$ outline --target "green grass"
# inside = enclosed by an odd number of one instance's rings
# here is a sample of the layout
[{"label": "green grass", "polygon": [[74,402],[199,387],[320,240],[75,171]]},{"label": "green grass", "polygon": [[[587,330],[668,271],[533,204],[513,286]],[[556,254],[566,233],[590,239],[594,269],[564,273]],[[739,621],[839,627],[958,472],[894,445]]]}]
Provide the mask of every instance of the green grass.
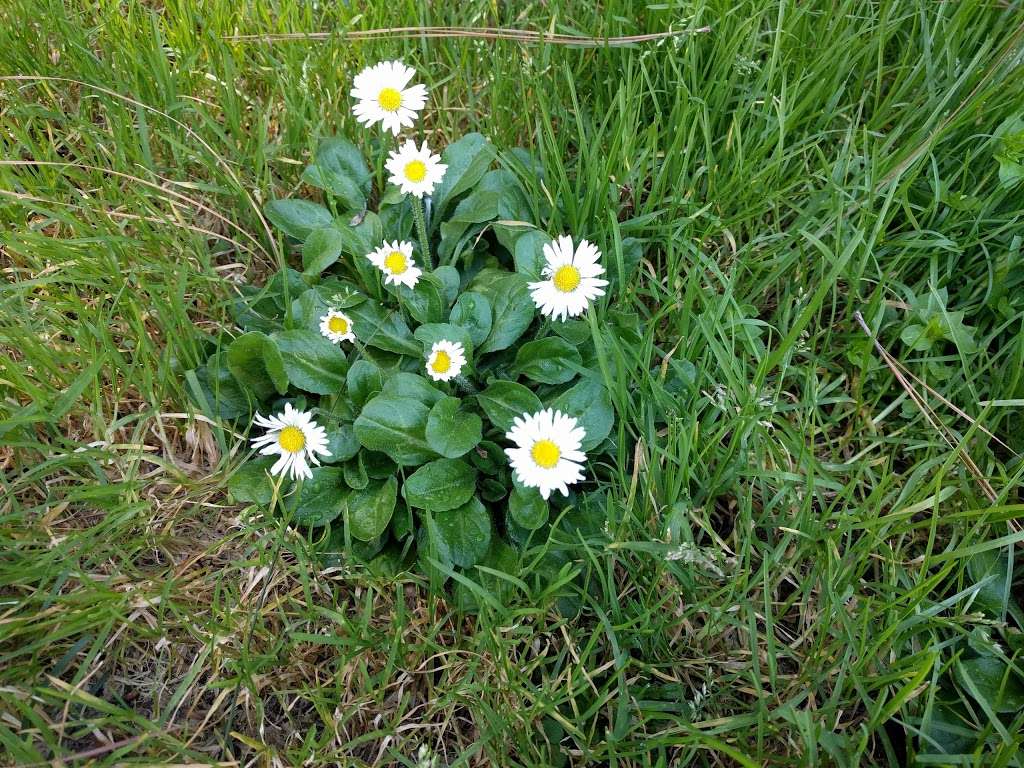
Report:
[{"label": "green grass", "polygon": [[[1021,626],[1024,412],[1024,186],[1001,187],[993,131],[1024,108],[1024,29],[1020,2],[742,2],[503,4],[473,0],[453,5],[236,2],[99,3],[11,0],[0,11],[0,253],[5,280],[0,291],[0,747],[8,764],[412,765],[424,743],[447,765],[1018,764],[1024,716],[969,672],[972,658],[1024,672]],[[369,149],[374,139],[350,118],[349,80],[364,64],[401,55],[432,88],[424,129],[437,146],[477,129],[502,150],[529,148],[543,174],[512,162],[538,205],[552,203],[548,232],[572,232],[598,242],[613,276],[621,267],[623,237],[645,241],[639,279],[620,282],[595,323],[636,312],[644,334],[600,350],[620,421],[617,462],[592,468],[607,494],[607,526],[586,536],[559,533],[522,551],[522,579],[505,599],[464,615],[414,577],[380,581],[348,561],[324,571],[309,541],[225,496],[226,479],[247,450],[241,436],[195,415],[186,378],[225,327],[234,282],[261,279],[290,255],[262,228],[258,204],[274,196],[314,194],[297,177],[320,136],[344,133]],[[710,32],[626,48],[578,48],[463,39],[230,43],[228,35],[428,25],[530,28],[599,37],[711,26]],[[942,341],[916,350],[910,325],[948,327],[961,311],[976,344]],[[562,614],[548,569],[552,554],[564,560],[563,582],[581,576],[580,615]],[[857,311],[907,375],[928,408],[919,406],[854,319]]]}]

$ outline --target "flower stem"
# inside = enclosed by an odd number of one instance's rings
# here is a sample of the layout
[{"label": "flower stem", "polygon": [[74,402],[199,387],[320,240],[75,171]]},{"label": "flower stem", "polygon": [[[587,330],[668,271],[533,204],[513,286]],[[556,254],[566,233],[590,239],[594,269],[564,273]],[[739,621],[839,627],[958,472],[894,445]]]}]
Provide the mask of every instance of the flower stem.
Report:
[{"label": "flower stem", "polygon": [[424,269],[432,269],[432,263],[427,232],[423,198],[414,196],[412,204],[414,219],[419,239]]}]

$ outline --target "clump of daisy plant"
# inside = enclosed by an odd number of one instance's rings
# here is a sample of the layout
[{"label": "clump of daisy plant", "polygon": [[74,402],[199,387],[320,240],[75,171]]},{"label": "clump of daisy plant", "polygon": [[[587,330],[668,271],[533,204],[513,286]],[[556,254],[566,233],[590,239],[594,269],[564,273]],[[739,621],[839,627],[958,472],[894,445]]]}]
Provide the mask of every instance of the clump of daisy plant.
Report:
[{"label": "clump of daisy plant", "polygon": [[[547,235],[545,193],[505,167],[505,156],[480,134],[468,134],[435,154],[423,143],[400,139],[377,176],[356,145],[341,136],[324,139],[302,178],[307,186],[298,198],[271,200],[264,213],[283,235],[288,266],[260,286],[239,287],[230,335],[189,378],[197,403],[211,415],[251,429],[251,456],[231,477],[230,491],[238,501],[281,508],[291,523],[308,530],[327,555],[351,558],[388,573],[417,566],[443,584],[438,564],[473,575],[477,565],[513,572],[518,551],[568,525],[601,532],[607,505],[600,501],[602,472],[632,448],[620,446],[607,372],[626,361],[598,361],[613,335],[639,348],[639,319],[606,305],[610,284],[594,233]],[[408,67],[390,61],[361,72],[353,86],[354,111],[363,125],[401,134],[425,105],[426,92]],[[626,267],[639,260],[636,242],[618,240],[619,292],[629,285]]]}]

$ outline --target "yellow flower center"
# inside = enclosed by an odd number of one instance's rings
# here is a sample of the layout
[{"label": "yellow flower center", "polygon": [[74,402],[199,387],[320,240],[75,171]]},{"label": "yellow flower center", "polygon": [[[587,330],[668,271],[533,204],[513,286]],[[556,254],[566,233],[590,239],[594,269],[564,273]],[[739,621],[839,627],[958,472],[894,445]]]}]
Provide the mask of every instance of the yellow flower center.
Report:
[{"label": "yellow flower center", "polygon": [[378,96],[378,102],[380,107],[384,110],[390,112],[396,111],[401,105],[401,93],[396,89],[388,87],[381,90]]},{"label": "yellow flower center", "polygon": [[416,183],[422,182],[426,176],[427,170],[426,164],[420,160],[412,160],[406,164],[404,171],[405,177],[410,181]]},{"label": "yellow flower center", "polygon": [[431,367],[434,372],[440,374],[446,373],[451,368],[451,359],[448,353],[442,350],[438,350],[435,354]]},{"label": "yellow flower center", "polygon": [[581,276],[579,270],[575,267],[571,265],[564,265],[557,270],[553,277],[553,282],[556,289],[561,292],[566,293],[571,292],[577,288],[581,281]]},{"label": "yellow flower center", "polygon": [[330,331],[334,333],[345,334],[348,332],[349,327],[348,323],[344,318],[337,316],[332,316],[328,322],[328,327]]},{"label": "yellow flower center", "polygon": [[556,466],[560,458],[560,451],[556,444],[550,440],[544,439],[536,442],[531,449],[531,455],[536,464],[542,468],[546,469],[550,469]]},{"label": "yellow flower center", "polygon": [[306,440],[302,431],[298,428],[294,426],[286,426],[279,434],[279,445],[286,451],[290,453],[295,453],[300,451],[304,448]]},{"label": "yellow flower center", "polygon": [[408,267],[405,255],[399,251],[393,251],[384,259],[384,266],[392,275],[399,275],[405,272]]}]

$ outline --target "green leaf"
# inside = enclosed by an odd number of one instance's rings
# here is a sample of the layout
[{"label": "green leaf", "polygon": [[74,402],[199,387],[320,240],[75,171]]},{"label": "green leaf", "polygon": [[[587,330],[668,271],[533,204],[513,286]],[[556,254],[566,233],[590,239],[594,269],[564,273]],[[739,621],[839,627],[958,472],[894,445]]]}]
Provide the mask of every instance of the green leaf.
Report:
[{"label": "green leaf", "polygon": [[268,472],[277,459],[276,455],[252,459],[241,466],[232,474],[228,484],[228,491],[236,502],[247,503],[255,503],[265,507],[269,506],[273,498],[273,482]]},{"label": "green leaf", "polygon": [[[283,394],[276,386],[281,383],[281,356],[273,354],[276,350],[267,353],[267,348],[272,346],[269,337],[260,332],[254,331],[239,336],[231,342],[226,351],[226,360],[228,368],[237,381],[255,394],[258,399],[266,400],[276,392]],[[268,360],[275,369],[273,377],[268,369]]]},{"label": "green leaf", "polygon": [[492,310],[490,301],[487,297],[479,293],[469,291],[461,294],[456,301],[451,311],[449,320],[451,324],[465,328],[468,332],[474,347],[478,347],[487,339],[492,327]]},{"label": "green leaf", "polygon": [[460,276],[458,272],[454,267],[447,265],[441,265],[433,271],[433,275],[438,279],[443,287],[443,296],[446,307],[451,305],[456,299],[458,295],[460,286]]},{"label": "green leaf", "polygon": [[205,412],[223,419],[231,419],[250,412],[252,407],[251,397],[241,386],[227,367],[226,352],[212,354],[204,365],[194,371],[194,385],[189,386],[191,399]]},{"label": "green leaf", "polygon": [[415,466],[434,458],[436,454],[430,449],[425,437],[425,429],[429,411],[428,406],[415,399],[380,395],[367,402],[354,424],[356,435],[364,447],[385,453],[397,463],[404,466]]},{"label": "green leaf", "polygon": [[373,250],[381,246],[383,239],[383,226],[379,217],[371,210],[352,218],[340,218],[334,220],[334,226],[342,235],[344,241],[343,252],[352,258],[346,263],[355,269],[360,278],[359,282],[364,286],[375,285],[380,279],[380,272],[365,256]]},{"label": "green leaf", "polygon": [[[498,536],[492,536],[488,552],[475,565],[484,566],[492,570],[515,576],[520,573],[518,556],[515,550]],[[478,583],[482,589],[497,597],[499,601],[506,602],[514,587],[509,581],[498,576],[478,570],[473,575],[474,581]],[[480,608],[476,593],[460,581],[454,588],[454,596],[460,610],[471,611]],[[548,743],[559,743],[560,737],[547,735]]]},{"label": "green leaf", "polygon": [[503,449],[496,443],[483,439],[469,454],[470,459],[480,472],[493,476],[498,475],[507,465],[507,457]]},{"label": "green leaf", "polygon": [[1024,710],[1024,684],[1019,676],[999,658],[993,655],[989,655],[958,662],[956,666],[957,678],[975,698],[980,698],[995,711],[1000,712],[1018,713]]},{"label": "green leaf", "polygon": [[549,513],[548,503],[543,499],[537,489],[530,489],[522,487],[516,484],[509,498],[508,506],[509,514],[518,525],[527,530],[535,530],[540,528],[548,521]]},{"label": "green leaf", "polygon": [[468,361],[471,362],[471,357],[474,345],[468,330],[464,327],[443,323],[430,323],[419,326],[414,333],[415,338],[423,344],[424,357],[428,357],[433,344],[442,340],[462,343]]},{"label": "green leaf", "polygon": [[507,170],[501,169],[487,172],[476,187],[460,201],[451,216],[440,225],[441,242],[438,247],[438,254],[442,260],[457,258],[464,248],[494,219],[513,220],[528,218],[531,212],[521,185],[517,177]]},{"label": "green leaf", "polygon": [[478,133],[470,133],[448,145],[442,153],[442,158],[447,167],[444,177],[436,186],[431,197],[434,211],[434,221],[440,222],[445,208],[451,201],[476,185],[486,173],[494,157],[492,148],[484,136]]},{"label": "green leaf", "polygon": [[475,232],[481,229],[478,225],[497,218],[502,195],[498,190],[477,188],[459,202],[450,218],[440,225],[441,242],[438,248],[438,254],[441,259],[456,259]]},{"label": "green leaf", "polygon": [[348,527],[353,537],[363,541],[370,541],[384,533],[393,515],[396,504],[398,481],[393,476],[382,482],[369,484],[365,489],[354,491],[347,496],[346,502]]},{"label": "green leaf", "polygon": [[301,273],[289,267],[287,267],[274,274],[264,287],[267,297],[283,312],[294,298],[308,290],[309,286]]},{"label": "green leaf", "polygon": [[303,270],[306,275],[317,276],[326,269],[337,261],[341,254],[344,242],[341,232],[333,226],[329,226],[312,231],[306,239],[302,248],[302,258]]},{"label": "green leaf", "polygon": [[309,289],[300,294],[292,303],[292,310],[290,327],[308,330],[319,333],[320,319],[325,315],[329,308],[328,303],[317,289]]},{"label": "green leaf", "polygon": [[1024,181],[1024,113],[1010,116],[999,125],[993,135],[996,147],[994,157],[999,164],[998,176],[1001,185],[1004,189],[1009,189]]},{"label": "green leaf", "polygon": [[322,526],[338,517],[341,513],[344,500],[348,490],[343,481],[343,469],[336,467],[317,467],[312,469],[313,477],[301,482],[296,508],[291,517],[296,524],[312,527]]},{"label": "green leaf", "polygon": [[408,311],[417,322],[424,323],[431,323],[440,321],[443,317],[447,305],[444,298],[444,286],[439,279],[432,274],[426,273],[421,276],[412,290],[395,287],[397,291],[402,291],[402,296]]},{"label": "green leaf", "polygon": [[525,414],[531,414],[542,410],[543,406],[537,395],[522,385],[512,381],[496,381],[476,396],[478,403],[495,427],[503,432],[507,432],[512,426],[514,419]]},{"label": "green leaf", "polygon": [[482,437],[482,422],[479,416],[473,413],[459,412],[460,401],[453,397],[444,397],[435,403],[428,416],[425,433],[426,439],[431,448],[439,454],[448,458],[457,458],[467,453],[479,443]]},{"label": "green leaf", "polygon": [[264,212],[268,220],[288,235],[303,242],[313,230],[329,226],[333,220],[331,213],[321,205],[303,199],[280,199],[269,201],[264,208]]},{"label": "green leaf", "polygon": [[431,462],[421,467],[406,479],[402,492],[410,506],[437,512],[453,509],[466,503],[475,493],[476,470],[467,463],[457,459],[442,458]]},{"label": "green leaf", "polygon": [[615,413],[609,396],[602,382],[594,376],[585,378],[550,402],[550,407],[575,418],[586,433],[581,446],[583,451],[591,450],[601,443],[609,435],[614,424]]},{"label": "green leaf", "polygon": [[364,464],[361,460],[362,454],[358,453],[356,457],[344,464],[342,468],[345,482],[351,488],[357,490],[363,489],[367,487],[369,480]]},{"label": "green leaf", "polygon": [[298,388],[313,393],[326,395],[340,392],[344,387],[348,364],[344,354],[339,347],[312,330],[296,329],[275,333],[271,337],[279,349],[289,381]]},{"label": "green leaf", "polygon": [[263,344],[263,362],[266,370],[271,379],[278,394],[283,395],[288,392],[289,378],[287,372],[287,366],[283,356],[277,346],[269,339]]},{"label": "green leaf", "polygon": [[331,455],[324,459],[325,463],[338,464],[349,460],[359,452],[360,446],[351,423],[339,423],[326,420],[318,422],[324,424],[327,437],[327,448]]},{"label": "green leaf", "polygon": [[474,281],[477,290],[487,296],[492,306],[492,328],[486,340],[479,346],[478,354],[499,351],[507,348],[515,342],[531,324],[534,314],[534,305],[528,290],[526,278],[516,273],[500,273],[495,275],[492,270],[484,270]]},{"label": "green leaf", "polygon": [[361,453],[361,459],[365,467],[367,475],[372,479],[380,480],[398,474],[398,466],[393,460],[383,453],[375,451],[366,450]]},{"label": "green leaf", "polygon": [[314,163],[307,167],[302,176],[302,181],[330,192],[342,201],[347,208],[360,211],[366,207],[366,201],[371,189],[371,174],[362,155],[356,147],[345,139],[335,137],[323,140],[317,150]]},{"label": "green leaf", "polygon": [[424,377],[407,372],[400,372],[388,376],[382,388],[382,396],[413,399],[424,404],[428,407],[432,406],[439,400],[444,397],[444,394],[432,386]]},{"label": "green leaf", "polygon": [[490,502],[496,502],[505,498],[508,494],[508,489],[500,482],[490,477],[482,479],[479,486],[481,498],[485,501]]},{"label": "green leaf", "polygon": [[570,381],[576,374],[582,364],[580,355],[576,347],[564,339],[557,337],[549,337],[524,343],[519,349],[516,356],[514,366],[518,373],[538,382],[549,384],[561,384]]},{"label": "green leaf", "polygon": [[490,545],[492,534],[490,516],[480,501],[474,497],[461,507],[443,512],[433,513],[426,516],[426,523],[428,534],[440,560],[467,568],[472,566],[486,554]]},{"label": "green leaf", "polygon": [[513,254],[516,270],[532,282],[542,281],[543,277],[542,273],[546,263],[543,251],[543,246],[551,242],[551,238],[546,233],[539,231],[533,231],[522,234],[516,241]]},{"label": "green leaf", "polygon": [[591,339],[591,331],[588,323],[583,320],[570,320],[566,320],[552,323],[551,328],[557,335],[576,346],[583,344]]},{"label": "green leaf", "polygon": [[420,346],[413,337],[405,321],[397,311],[386,310],[376,302],[368,300],[355,307],[349,308],[348,313],[353,319],[355,336],[363,343],[383,350],[416,357],[421,353]]},{"label": "green leaf", "polygon": [[352,364],[347,373],[347,381],[348,395],[354,409],[358,410],[375,394],[381,391],[383,384],[383,378],[379,367],[373,362],[366,360],[359,360]]},{"label": "green leaf", "polygon": [[975,596],[974,603],[995,619],[1002,620],[1012,603],[1010,588],[1012,581],[1010,566],[1006,550],[991,549],[974,554],[967,561],[968,574],[975,583],[985,581]]}]

